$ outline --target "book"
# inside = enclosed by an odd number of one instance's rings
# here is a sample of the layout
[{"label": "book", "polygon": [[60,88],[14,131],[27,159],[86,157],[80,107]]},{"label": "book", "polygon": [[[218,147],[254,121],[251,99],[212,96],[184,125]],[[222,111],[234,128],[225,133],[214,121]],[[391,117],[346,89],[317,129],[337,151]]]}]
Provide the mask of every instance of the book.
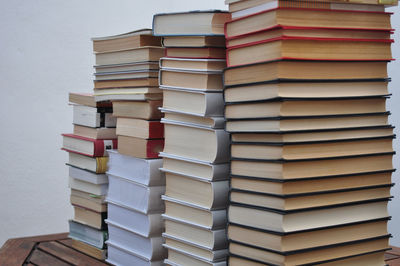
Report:
[{"label": "book", "polygon": [[95,73],[105,73],[112,72],[133,71],[154,70],[159,70],[159,62],[157,61],[143,61],[141,62],[135,62],[119,64],[105,65],[97,65],[93,66],[95,70]]},{"label": "book", "polygon": [[107,250],[105,249],[100,249],[89,244],[73,239],[71,239],[71,244],[72,248],[77,250],[85,254],[100,260],[105,260],[107,256]]},{"label": "book", "polygon": [[109,88],[97,89],[94,94],[96,96],[119,95],[123,96],[126,95],[126,96],[135,95],[138,97],[142,96],[151,97],[151,94],[154,94],[156,96],[163,92],[157,87],[128,87],[124,88]]},{"label": "book", "polygon": [[279,252],[285,253],[292,252],[300,252],[309,249],[323,247],[327,247],[361,240],[374,238],[388,234],[387,229],[387,225],[388,221],[386,219],[370,221],[339,226],[329,228],[295,233],[277,234],[273,232],[238,225],[228,224],[228,238],[233,241]]},{"label": "book", "polygon": [[226,131],[218,129],[210,129],[202,127],[188,126],[184,126],[176,124],[164,123],[164,127],[165,141],[164,152],[169,154],[210,163],[223,163],[228,161],[230,155],[228,147],[229,143],[229,135]]},{"label": "book", "polygon": [[112,51],[125,50],[146,46],[161,46],[161,37],[152,36],[152,29],[139,29],[141,30],[132,31],[127,33],[115,35],[111,36],[103,37],[92,38],[93,44],[93,50],[95,53],[112,52]]},{"label": "book", "polygon": [[334,206],[306,209],[291,211],[280,211],[268,208],[263,208],[246,205],[237,205],[231,203],[228,210],[229,223],[243,225],[280,233],[293,232],[297,232],[314,229],[330,227],[371,220],[387,218],[388,214],[387,207],[388,199],[379,200],[368,201],[361,203],[346,204]]},{"label": "book", "polygon": [[186,253],[188,252],[182,252],[181,250],[175,249],[171,249],[171,247],[169,247],[168,254],[168,259],[165,259],[164,262],[167,265],[175,266],[184,265],[196,265],[217,266],[224,266],[226,265],[226,261],[213,262],[208,262],[197,257],[191,256]]},{"label": "book", "polygon": [[164,139],[144,139],[119,135],[118,137],[118,141],[120,144],[118,150],[119,153],[124,155],[136,157],[146,159],[154,159],[159,157],[159,152],[163,150],[164,146]]},{"label": "book", "polygon": [[115,150],[111,150],[109,153],[109,164],[108,173],[113,175],[122,177],[130,180],[137,183],[148,186],[160,186],[165,185],[165,177],[163,173],[158,170],[162,165],[162,159],[142,159],[124,155],[119,153]]},{"label": "book", "polygon": [[160,170],[164,172],[168,172],[187,176],[192,177],[196,179],[202,179],[212,181],[227,180],[230,169],[229,163],[214,164],[196,160],[189,159],[187,158],[174,155],[163,152],[161,152],[160,155],[163,159],[163,164]]},{"label": "book", "polygon": [[[244,34],[258,31],[274,27],[278,25],[302,27],[311,27],[326,28],[341,29],[345,28],[354,29],[364,29],[387,30],[391,30],[390,17],[392,13],[378,12],[355,11],[339,10],[309,9],[301,8],[293,8],[279,7],[247,16],[231,20],[225,24],[225,35],[227,38]],[[292,20],[292,16],[297,19]],[[312,16],[313,19],[308,19]]]},{"label": "book", "polygon": [[73,105],[73,124],[78,125],[96,128],[103,127],[116,127],[116,119],[112,115],[112,108],[109,107],[105,108],[97,108],[88,106],[78,105]]},{"label": "book", "polygon": [[100,102],[105,101],[143,101],[158,100],[162,99],[162,93],[151,93],[139,94],[135,92],[131,93],[119,93],[113,94],[111,93],[103,94],[100,93],[94,97],[97,99],[95,100]]},{"label": "book", "polygon": [[109,241],[134,253],[135,253],[148,260],[154,260],[156,261],[162,259],[165,255],[165,251],[162,245],[162,236],[147,238],[139,235],[133,232],[127,228],[111,221],[107,220],[108,229],[109,233]]},{"label": "book", "polygon": [[87,106],[94,107],[112,107],[112,103],[111,102],[107,102],[97,103],[94,98],[94,94],[92,93],[78,93],[70,92],[69,95],[69,102],[74,104]]},{"label": "book", "polygon": [[288,37],[289,38],[294,38],[298,37],[303,38],[316,38],[326,40],[337,38],[347,40],[347,39],[382,40],[390,40],[393,31],[389,30],[351,29],[332,29],[328,28],[306,27],[301,27],[277,25],[277,26],[267,29],[255,32],[256,33],[243,34],[226,39],[226,44],[227,48],[238,46],[250,43],[253,43],[269,39],[282,38]]},{"label": "book", "polygon": [[212,129],[222,129],[225,125],[225,121],[223,116],[211,117],[197,116],[183,112],[164,108],[159,108],[164,114],[164,118],[161,118],[161,122],[170,123],[176,123],[184,125],[195,126],[199,126],[206,127]]},{"label": "book", "polygon": [[169,217],[163,215],[165,223],[165,232],[163,235],[168,237],[173,238],[179,239],[183,241],[192,243],[194,245],[200,247],[204,249],[213,250],[226,249],[227,243],[226,229],[212,230],[202,227],[180,221],[179,222]]},{"label": "book", "polygon": [[174,47],[225,47],[225,40],[224,36],[166,36],[162,38],[162,45],[167,48]]},{"label": "book", "polygon": [[163,68],[181,70],[192,70],[215,71],[222,71],[226,66],[226,59],[206,59],[184,58],[177,58],[161,57],[160,60],[160,67]]},{"label": "book", "polygon": [[[390,236],[386,236],[374,240],[362,241],[346,245],[340,245],[325,249],[319,249],[311,250],[305,253],[296,253],[287,255],[275,253],[268,250],[231,242],[229,245],[229,252],[238,256],[250,258],[259,262],[271,264],[270,263],[285,265],[304,265],[328,262],[357,255],[378,251],[383,251],[389,248],[388,240]],[[338,265],[340,265],[339,261]]]},{"label": "book", "polygon": [[82,169],[73,166],[69,166],[69,177],[75,178],[76,179],[94,184],[107,184],[108,182],[108,178],[106,174],[97,174],[93,172]]},{"label": "book", "polygon": [[150,47],[139,47],[127,50],[98,53],[96,53],[96,65],[101,65],[122,64],[135,62],[148,61],[156,61],[164,55],[164,48],[160,47],[155,47],[148,46]]},{"label": "book", "polygon": [[319,130],[331,131],[337,129],[354,129],[370,127],[388,126],[388,117],[389,113],[382,113],[359,115],[338,115],[314,117],[281,117],[269,118],[228,120],[226,123],[226,131],[233,133],[244,132],[248,133],[253,132],[295,132]]},{"label": "book", "polygon": [[370,80],[368,81],[343,81],[339,82],[335,81],[321,82],[269,82],[255,84],[232,86],[224,88],[224,95],[226,103],[247,102],[255,102],[263,100],[282,99],[302,99],[306,100],[313,99],[336,99],[355,98],[359,97],[362,98],[382,96],[388,95],[388,80]]},{"label": "book", "polygon": [[124,205],[119,203],[115,203],[111,200],[107,200],[108,206],[108,218],[105,222],[110,222],[121,226],[128,229],[133,232],[141,236],[145,237],[149,237],[161,235],[164,227],[162,219],[161,214],[157,213],[152,213],[144,214],[136,210]]},{"label": "book", "polygon": [[317,99],[307,100],[296,99],[290,100],[282,99],[275,101],[243,102],[245,103],[237,102],[232,104],[228,103],[225,107],[225,117],[228,119],[251,118],[276,117],[311,117],[331,115],[360,114],[366,114],[381,113],[386,111],[386,97],[370,98],[349,99],[331,100],[321,100]]},{"label": "book", "polygon": [[133,79],[146,78],[157,78],[158,76],[158,70],[137,70],[135,71],[126,71],[110,72],[96,73],[94,74],[95,78],[96,81],[117,80]]},{"label": "book", "polygon": [[72,189],[81,191],[85,192],[99,196],[103,196],[107,194],[108,185],[107,183],[103,184],[95,184],[70,177],[69,178],[69,187]]},{"label": "book", "polygon": [[232,160],[231,165],[231,175],[248,176],[272,179],[294,179],[318,177],[329,176],[348,175],[366,173],[377,171],[387,171],[393,169],[392,162],[393,153],[382,153],[384,154],[372,155],[363,155],[341,158],[341,157],[325,159],[301,160],[286,161],[272,160]]},{"label": "book", "polygon": [[107,227],[105,223],[104,220],[107,216],[107,212],[97,212],[93,210],[88,209],[81,206],[75,205],[73,205],[74,211],[74,221],[78,222],[82,224],[88,225],[94,228],[101,229],[99,230],[106,229]]},{"label": "book", "polygon": [[75,153],[69,152],[69,160],[67,164],[73,166],[99,174],[102,174],[106,172],[107,168],[108,157],[91,157]]},{"label": "book", "polygon": [[210,91],[222,91],[223,86],[222,79],[222,72],[218,71],[193,71],[162,68],[160,73],[160,88],[174,88],[187,90]]},{"label": "book", "polygon": [[161,119],[162,115],[158,108],[162,106],[162,100],[155,101],[146,101],[142,102],[132,101],[113,101],[113,116],[118,117],[136,118],[140,119],[151,120],[156,120]]},{"label": "book", "polygon": [[164,128],[163,124],[156,120],[147,120],[130,118],[118,117],[117,120],[117,135],[120,135],[145,139],[160,139],[164,137]]},{"label": "book", "polygon": [[133,265],[154,266],[161,266],[163,265],[163,261],[152,261],[145,258],[139,254],[133,253],[133,252],[110,241],[107,241],[108,250],[107,254],[107,258],[106,261],[111,264],[116,265],[127,265],[131,264]]},{"label": "book", "polygon": [[176,13],[162,13],[154,15],[153,20],[153,35],[158,36],[185,36],[208,35],[223,35],[224,23],[232,18],[229,13],[225,11],[215,10],[211,10],[209,11],[196,11]]},{"label": "book", "polygon": [[107,240],[108,236],[108,235],[107,231],[101,230],[96,229],[74,221],[73,220],[69,220],[69,237],[76,240],[80,241],[98,248],[101,249],[105,248],[105,241]]},{"label": "book", "polygon": [[347,140],[320,142],[309,142],[281,144],[247,143],[237,143],[233,142],[231,146],[231,154],[232,158],[269,160],[296,160],[326,158],[345,157],[361,155],[378,154],[393,152],[392,142],[394,136],[387,136],[389,137],[384,137],[356,140]]},{"label": "book", "polygon": [[107,128],[105,127],[95,128],[84,126],[77,125],[73,125],[73,134],[79,136],[94,139],[104,140],[105,139],[116,139],[117,137],[116,132],[116,128]]},{"label": "book", "polygon": [[227,66],[234,66],[251,64],[259,62],[269,61],[283,58],[284,59],[324,60],[357,61],[363,61],[370,60],[385,61],[392,60],[391,47],[392,40],[384,40],[350,39],[330,38],[328,39],[304,37],[279,37],[268,39],[250,43],[232,46],[226,50],[227,56]]},{"label": "book", "polygon": [[163,106],[162,108],[167,110],[171,112],[178,112],[186,114],[191,116],[204,117],[214,117],[216,116],[223,117],[224,111],[224,101],[222,93],[211,93],[192,90],[185,90],[168,88],[164,88],[163,91],[164,93]]},{"label": "book", "polygon": [[88,156],[95,157],[99,157],[108,156],[108,150],[112,149],[116,149],[118,147],[116,139],[103,140],[99,139],[93,139],[75,135],[73,134],[62,134],[63,138],[63,149],[69,152],[73,152]]},{"label": "book", "polygon": [[213,210],[209,208],[205,208],[201,206],[164,195],[162,195],[165,205],[165,213],[168,217],[172,217],[177,220],[181,220],[190,222],[190,223],[205,227],[212,229],[220,229],[226,227],[227,220],[226,209],[219,209]]},{"label": "book", "polygon": [[223,59],[226,57],[225,48],[216,48],[212,47],[200,48],[195,48],[189,47],[191,48],[183,47],[169,47],[171,48],[166,48],[165,52],[165,56],[168,57],[184,58],[213,59]]},{"label": "book", "polygon": [[[109,88],[121,88],[142,87],[151,87],[158,86],[158,78],[152,77],[148,78],[135,78],[131,79],[113,80],[108,80],[98,81],[94,80],[94,91],[95,95],[100,93],[100,91],[98,90]],[[153,95],[149,94],[148,97],[155,97],[155,95]],[[97,97],[95,97],[97,102],[98,101]],[[100,96],[102,95],[97,95]]]},{"label": "book", "polygon": [[107,205],[105,202],[105,196],[101,196],[82,191],[71,189],[70,200],[71,205],[76,205],[84,207],[93,210],[97,212],[107,212]]},{"label": "book", "polygon": [[262,207],[285,211],[309,208],[321,207],[349,203],[353,203],[370,200],[382,199],[390,197],[390,190],[392,184],[388,185],[365,188],[358,188],[346,190],[330,191],[321,193],[319,192],[293,195],[287,196],[261,193],[250,191],[245,191],[234,189],[231,190],[230,195],[230,202],[240,204],[244,204],[258,207]]},{"label": "book", "polygon": [[343,80],[352,81],[372,79],[387,79],[387,62],[377,61],[367,61],[363,62],[351,61],[342,62],[338,61],[308,61],[286,60],[278,60],[274,61],[260,63],[237,67],[231,67],[224,70],[224,86],[252,84],[270,81],[331,81],[339,81]]},{"label": "book", "polygon": [[118,176],[113,175],[109,174],[109,188],[107,196],[107,201],[112,201],[113,203],[125,206],[145,214],[150,213],[159,213],[164,211],[164,205],[161,199],[161,195],[165,193],[165,186],[157,186],[149,187]]},{"label": "book", "polygon": [[323,192],[327,192],[337,190],[346,190],[376,187],[383,187],[391,184],[391,176],[394,169],[390,170],[348,175],[344,175],[312,178],[289,179],[285,180],[263,178],[242,177],[234,175],[231,178],[231,186],[232,190],[252,191],[252,192],[269,194],[287,196],[295,196],[299,194]]},{"label": "book", "polygon": [[211,182],[198,179],[194,179],[186,176],[165,172],[166,181],[166,185],[165,196],[179,200],[197,206],[201,208],[212,209],[218,209],[225,208],[228,202],[229,184],[229,180]]}]

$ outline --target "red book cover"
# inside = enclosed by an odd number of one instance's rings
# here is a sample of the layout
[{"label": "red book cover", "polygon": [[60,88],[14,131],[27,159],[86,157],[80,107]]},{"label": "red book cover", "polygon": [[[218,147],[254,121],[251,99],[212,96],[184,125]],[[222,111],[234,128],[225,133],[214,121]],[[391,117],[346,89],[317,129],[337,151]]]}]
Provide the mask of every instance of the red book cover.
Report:
[{"label": "red book cover", "polygon": [[161,152],[164,148],[164,139],[156,139],[154,140],[148,140],[147,143],[146,156],[148,159],[155,158],[159,158],[159,152]]},{"label": "red book cover", "polygon": [[72,134],[62,134],[63,138],[63,150],[80,154],[92,157],[100,157],[107,156],[107,150],[112,149],[117,149],[118,147],[117,143],[118,143],[117,139],[102,140],[98,139],[93,139]]},{"label": "red book cover", "polygon": [[149,121],[149,133],[148,138],[151,139],[159,139],[164,138],[164,124],[159,121]]}]

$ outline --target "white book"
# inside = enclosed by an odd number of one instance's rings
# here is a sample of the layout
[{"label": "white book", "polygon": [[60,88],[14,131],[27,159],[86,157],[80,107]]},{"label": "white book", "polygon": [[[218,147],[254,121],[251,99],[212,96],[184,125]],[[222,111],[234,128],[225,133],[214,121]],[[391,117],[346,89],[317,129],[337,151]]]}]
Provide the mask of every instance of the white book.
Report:
[{"label": "white book", "polygon": [[129,207],[145,214],[150,213],[161,213],[164,209],[164,205],[161,199],[161,195],[165,193],[165,186],[158,186],[150,187],[137,183],[125,178],[109,174],[109,188],[107,196],[107,201],[111,201],[115,203],[121,204]]},{"label": "white book", "polygon": [[165,259],[164,262],[166,265],[177,266],[191,265],[202,266],[226,266],[227,262],[226,261],[216,262],[206,262],[198,259],[192,256],[190,256],[186,254],[173,249],[169,249],[168,252],[168,259]]},{"label": "white book", "polygon": [[201,161],[197,160],[189,159],[184,157],[178,156],[163,152],[161,152],[160,155],[163,159],[163,167],[159,169],[164,172],[168,172],[183,175],[190,177],[212,181],[229,180],[230,164],[228,163],[214,164]]},{"label": "white book", "polygon": [[76,179],[94,184],[107,184],[108,182],[108,178],[106,174],[97,174],[93,172],[81,169],[76,167],[70,166],[69,169],[69,176]]},{"label": "white book", "polygon": [[144,237],[147,237],[159,235],[162,233],[164,226],[161,214],[144,214],[126,206],[114,202],[108,199],[108,220],[115,224],[117,224],[129,229],[129,230],[138,234]]},{"label": "white book", "polygon": [[227,238],[226,229],[211,230],[208,228],[196,225],[182,220],[178,220],[172,217],[162,214],[165,221],[165,235],[171,237],[177,238],[190,243],[201,248],[211,250],[215,250],[226,249],[228,242]]},{"label": "white book", "polygon": [[106,243],[108,247],[107,256],[107,257],[106,261],[111,264],[113,265],[120,266],[128,265],[153,266],[160,266],[164,265],[162,260],[156,261],[151,261],[122,247],[119,246],[109,240]]},{"label": "white book", "polygon": [[79,105],[73,105],[73,124],[91,127],[97,128],[98,127],[116,127],[116,118],[112,116],[111,110],[109,108],[110,112],[105,112],[104,110],[100,112],[99,111],[101,108]]},{"label": "white book", "polygon": [[69,237],[78,240],[96,247],[100,249],[103,249],[105,244],[105,240],[107,239],[107,232],[105,231],[99,230],[89,226],[73,221],[74,220],[69,220]]},{"label": "white book", "polygon": [[175,88],[171,88],[161,87],[163,91],[163,108],[173,111],[178,111],[190,115],[206,117],[219,116],[223,116],[224,112],[224,101],[222,92],[213,92],[213,93],[191,90]]},{"label": "white book", "polygon": [[229,161],[230,155],[230,151],[229,147],[230,143],[230,135],[225,130],[219,129],[210,129],[202,127],[190,126],[186,126],[164,122],[164,135],[165,137],[164,152],[170,154],[195,160],[202,161],[206,163],[224,163]]},{"label": "white book", "polygon": [[107,183],[103,184],[95,184],[84,181],[71,177],[69,177],[69,188],[77,190],[82,191],[96,195],[100,196],[107,195],[108,185]]},{"label": "white book", "polygon": [[137,158],[120,154],[117,150],[110,150],[109,154],[108,173],[114,175],[122,177],[141,184],[148,186],[160,186],[165,185],[165,176],[159,169],[162,165],[162,159],[145,159]]},{"label": "white book", "polygon": [[159,260],[164,259],[166,254],[166,250],[162,246],[163,240],[161,236],[148,238],[142,236],[135,233],[131,231],[127,228],[120,225],[115,224],[109,220],[107,221],[108,227],[109,241],[132,252],[145,259],[150,260]]},{"label": "white book", "polygon": [[202,116],[189,114],[184,112],[173,110],[161,107],[160,110],[164,113],[164,117],[160,119],[162,122],[173,123],[184,125],[193,126],[203,127],[213,129],[223,129],[225,125],[225,120],[223,116],[206,117]]}]

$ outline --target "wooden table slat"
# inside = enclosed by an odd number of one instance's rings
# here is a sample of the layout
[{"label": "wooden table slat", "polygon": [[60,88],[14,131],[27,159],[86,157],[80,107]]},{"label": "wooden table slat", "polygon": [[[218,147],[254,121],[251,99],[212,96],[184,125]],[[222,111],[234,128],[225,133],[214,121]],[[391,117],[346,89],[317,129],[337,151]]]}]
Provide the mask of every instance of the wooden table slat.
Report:
[{"label": "wooden table slat", "polygon": [[0,250],[0,265],[22,265],[31,252],[31,251],[34,247],[35,243],[34,242],[26,241],[19,239],[10,239],[6,241],[6,242]]},{"label": "wooden table slat", "polygon": [[69,266],[71,265],[59,259],[40,250],[36,250],[38,249],[34,250],[31,257],[30,258],[29,262],[41,266],[49,265],[54,266]]},{"label": "wooden table slat", "polygon": [[70,239],[67,239],[57,240],[57,242],[69,247],[73,248],[72,245],[72,239],[68,238]]}]

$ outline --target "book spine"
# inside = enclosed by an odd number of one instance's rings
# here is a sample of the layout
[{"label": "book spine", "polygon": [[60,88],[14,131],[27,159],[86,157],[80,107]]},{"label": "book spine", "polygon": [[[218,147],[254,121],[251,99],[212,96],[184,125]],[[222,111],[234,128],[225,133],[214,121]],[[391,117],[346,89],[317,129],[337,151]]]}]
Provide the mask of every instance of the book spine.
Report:
[{"label": "book spine", "polygon": [[107,169],[108,157],[96,157],[96,172],[97,174],[101,174],[106,173]]},{"label": "book spine", "polygon": [[114,140],[98,140],[94,141],[94,147],[93,156],[96,157],[102,157],[107,155],[107,151],[111,149],[117,149],[118,147],[117,143],[117,139],[112,139]]},{"label": "book spine", "polygon": [[164,138],[164,124],[163,124],[158,121],[151,121],[153,122],[149,122],[149,139],[159,139]]},{"label": "book spine", "polygon": [[150,158],[148,159],[155,158],[159,158],[159,152],[161,152],[163,150],[164,146],[164,139],[158,139],[154,140],[150,140],[147,142],[146,149],[146,158]]}]

